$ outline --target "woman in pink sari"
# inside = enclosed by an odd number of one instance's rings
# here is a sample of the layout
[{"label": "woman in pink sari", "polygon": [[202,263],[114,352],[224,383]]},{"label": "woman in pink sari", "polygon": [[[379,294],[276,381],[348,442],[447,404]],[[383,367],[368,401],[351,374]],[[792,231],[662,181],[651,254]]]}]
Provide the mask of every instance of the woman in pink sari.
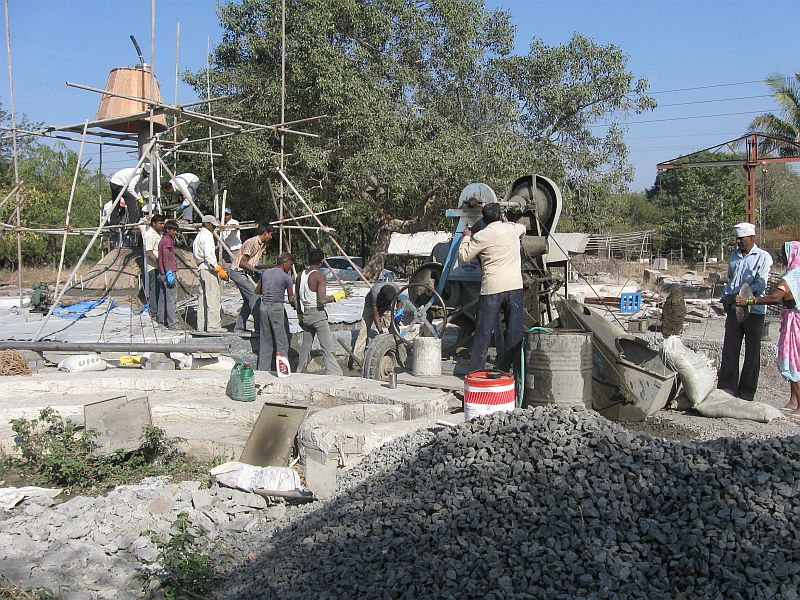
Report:
[{"label": "woman in pink sari", "polygon": [[736,304],[742,306],[758,304],[763,305],[782,304],[780,333],[777,345],[777,357],[780,373],[790,384],[790,400],[781,410],[800,415],[800,314],[795,301],[800,297],[800,241],[785,242],[782,252],[787,269],[777,288],[770,295],[748,299],[737,295]]}]

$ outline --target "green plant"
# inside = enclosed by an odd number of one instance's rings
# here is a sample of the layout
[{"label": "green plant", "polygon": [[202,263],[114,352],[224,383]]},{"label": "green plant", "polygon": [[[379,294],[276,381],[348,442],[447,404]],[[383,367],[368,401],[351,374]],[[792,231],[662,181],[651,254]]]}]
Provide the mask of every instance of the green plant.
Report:
[{"label": "green plant", "polygon": [[[143,590],[149,589],[151,582],[158,581],[166,599],[173,600],[188,598],[204,598],[216,587],[220,579],[219,575],[215,572],[211,559],[204,551],[205,547],[197,538],[192,529],[186,513],[180,513],[172,525],[172,531],[168,542],[156,541],[159,553],[154,562],[148,564],[153,568],[145,570],[142,576]],[[152,537],[156,536],[151,530],[142,534]]]},{"label": "green plant", "polygon": [[12,429],[16,435],[15,444],[20,453],[19,457],[3,456],[0,462],[0,469],[15,472],[21,476],[36,481],[82,491],[109,487],[138,480],[143,477],[164,475],[172,476],[181,472],[199,476],[206,471],[206,465],[188,461],[178,448],[182,438],[169,438],[161,428],[150,426],[143,431],[141,447],[133,451],[118,450],[110,455],[99,455],[94,453],[96,433],[91,430],[84,430],[71,421],[65,419],[57,412],[49,407],[40,411],[37,419],[12,419]]},{"label": "green plant", "polygon": [[26,589],[16,583],[5,573],[0,570],[0,600],[55,600],[56,596],[49,589],[45,588]]}]

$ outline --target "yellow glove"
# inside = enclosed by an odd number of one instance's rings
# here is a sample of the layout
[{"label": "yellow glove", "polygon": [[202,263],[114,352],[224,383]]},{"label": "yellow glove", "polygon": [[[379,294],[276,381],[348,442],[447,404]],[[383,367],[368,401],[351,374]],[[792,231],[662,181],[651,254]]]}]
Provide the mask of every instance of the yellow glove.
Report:
[{"label": "yellow glove", "polygon": [[346,297],[346,293],[344,290],[340,290],[336,292],[332,295],[332,296],[335,302],[337,302]]},{"label": "yellow glove", "polygon": [[215,267],[215,271],[220,278],[224,280],[228,280],[228,274],[225,270],[220,264]]}]

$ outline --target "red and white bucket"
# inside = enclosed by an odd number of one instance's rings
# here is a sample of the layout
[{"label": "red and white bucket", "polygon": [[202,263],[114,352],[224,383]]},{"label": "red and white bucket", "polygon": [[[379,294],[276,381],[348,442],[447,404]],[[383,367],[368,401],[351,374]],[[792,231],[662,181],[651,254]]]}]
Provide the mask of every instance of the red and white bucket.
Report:
[{"label": "red and white bucket", "polygon": [[515,383],[514,378],[511,374],[499,371],[489,371],[481,370],[468,374],[465,379],[464,410],[466,420],[468,420],[495,412],[512,410],[516,407],[515,396]]}]

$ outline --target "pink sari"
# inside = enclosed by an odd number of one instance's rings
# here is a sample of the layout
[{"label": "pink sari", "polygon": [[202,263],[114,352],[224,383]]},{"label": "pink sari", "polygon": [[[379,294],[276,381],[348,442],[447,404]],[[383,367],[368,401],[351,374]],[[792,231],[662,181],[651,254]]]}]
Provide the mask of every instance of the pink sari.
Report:
[{"label": "pink sari", "polygon": [[800,380],[800,309],[796,308],[800,305],[800,241],[786,242],[784,248],[788,261],[787,270],[782,280],[787,284],[795,301],[795,308],[791,309],[784,307],[781,312],[781,325],[779,337],[777,344],[777,359],[780,372],[785,380],[795,382]]}]

